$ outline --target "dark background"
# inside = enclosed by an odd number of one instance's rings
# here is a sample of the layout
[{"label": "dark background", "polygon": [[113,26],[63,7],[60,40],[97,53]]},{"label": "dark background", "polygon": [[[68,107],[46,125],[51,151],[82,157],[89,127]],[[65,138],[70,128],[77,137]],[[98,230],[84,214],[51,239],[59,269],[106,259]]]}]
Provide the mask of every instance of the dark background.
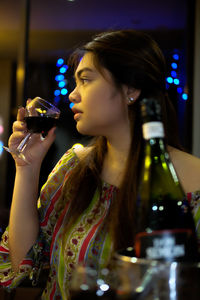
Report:
[{"label": "dark background", "polygon": [[[174,52],[179,53],[179,75],[184,89],[188,94],[188,101],[181,100],[175,85],[170,85],[168,91],[176,109],[181,141],[186,150],[191,151],[192,130],[191,126],[192,118],[192,87],[193,61],[194,13],[195,1],[183,0],[171,0],[167,1],[131,0],[105,0],[99,1],[93,0],[76,0],[72,1],[62,0],[30,0],[29,31],[27,59],[26,95],[22,101],[23,105],[27,97],[33,98],[39,96],[54,102],[54,92],[57,87],[55,76],[59,73],[55,63],[60,56],[67,61],[69,54],[78,46],[91,39],[96,33],[109,29],[132,28],[149,33],[158,43],[163,51],[166,58],[169,74],[171,69],[171,57]],[[16,117],[17,106],[16,93],[17,88],[16,75],[18,60],[18,53],[20,45],[21,25],[25,10],[24,6],[25,0],[0,0],[0,61],[10,61],[12,67],[11,97],[9,111],[9,120],[7,136],[11,134],[11,126]],[[56,141],[51,148],[43,163],[40,182],[40,187],[45,181],[47,176],[61,155],[76,142],[86,142],[86,139],[78,134],[75,128],[75,123],[69,107],[68,97],[61,96],[58,105],[62,111],[61,124],[57,131]],[[0,162],[6,163],[6,169],[1,178],[5,182],[0,200],[1,206],[9,208],[11,201],[15,169],[13,161],[9,154],[3,152]],[[4,119],[4,112],[0,112],[0,116]]]}]

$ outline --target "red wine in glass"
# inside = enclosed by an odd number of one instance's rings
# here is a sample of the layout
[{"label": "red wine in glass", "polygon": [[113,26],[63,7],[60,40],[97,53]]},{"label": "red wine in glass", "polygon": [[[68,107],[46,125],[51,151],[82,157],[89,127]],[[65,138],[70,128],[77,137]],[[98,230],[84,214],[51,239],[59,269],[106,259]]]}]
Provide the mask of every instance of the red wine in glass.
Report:
[{"label": "red wine in glass", "polygon": [[47,135],[48,131],[53,127],[58,125],[58,119],[50,116],[29,116],[31,117],[27,116],[29,117],[25,117],[25,119],[27,126],[28,131],[34,133],[42,133],[43,135]]}]

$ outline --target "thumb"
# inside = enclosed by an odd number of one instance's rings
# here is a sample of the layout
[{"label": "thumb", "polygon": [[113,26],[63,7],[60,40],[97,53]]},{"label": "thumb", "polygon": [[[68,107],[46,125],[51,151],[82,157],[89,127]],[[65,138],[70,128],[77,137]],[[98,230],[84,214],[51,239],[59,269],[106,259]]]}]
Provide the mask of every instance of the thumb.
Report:
[{"label": "thumb", "polygon": [[45,148],[49,148],[54,141],[56,137],[55,130],[56,132],[56,127],[54,127],[50,129],[46,137],[44,138],[41,137],[42,142],[45,147]]}]

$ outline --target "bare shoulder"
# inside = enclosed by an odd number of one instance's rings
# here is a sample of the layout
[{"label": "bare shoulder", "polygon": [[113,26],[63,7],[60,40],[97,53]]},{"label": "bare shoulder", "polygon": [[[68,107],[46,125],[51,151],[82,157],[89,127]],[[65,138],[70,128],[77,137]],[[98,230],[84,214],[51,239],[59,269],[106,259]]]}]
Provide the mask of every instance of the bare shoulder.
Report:
[{"label": "bare shoulder", "polygon": [[200,173],[200,158],[197,157],[188,153],[172,147],[170,146],[169,145],[168,149],[170,157],[172,160],[173,161],[179,163],[184,165],[182,166],[195,168],[196,171],[199,171],[199,175]]},{"label": "bare shoulder", "polygon": [[81,146],[74,146],[73,149],[76,155],[79,159],[83,159],[92,149],[92,147],[84,147],[80,145]]},{"label": "bare shoulder", "polygon": [[200,190],[200,159],[190,154],[185,152],[169,146],[168,148],[170,157],[175,168],[182,185],[186,193],[187,192],[193,192],[199,190]]}]

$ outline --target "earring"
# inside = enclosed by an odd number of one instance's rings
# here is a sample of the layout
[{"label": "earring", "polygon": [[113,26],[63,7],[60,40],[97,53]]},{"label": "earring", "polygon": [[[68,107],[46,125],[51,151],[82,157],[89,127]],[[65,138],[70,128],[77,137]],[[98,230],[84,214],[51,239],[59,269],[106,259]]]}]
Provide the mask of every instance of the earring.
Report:
[{"label": "earring", "polygon": [[132,97],[128,97],[128,104],[132,104],[134,102],[134,98]]}]

